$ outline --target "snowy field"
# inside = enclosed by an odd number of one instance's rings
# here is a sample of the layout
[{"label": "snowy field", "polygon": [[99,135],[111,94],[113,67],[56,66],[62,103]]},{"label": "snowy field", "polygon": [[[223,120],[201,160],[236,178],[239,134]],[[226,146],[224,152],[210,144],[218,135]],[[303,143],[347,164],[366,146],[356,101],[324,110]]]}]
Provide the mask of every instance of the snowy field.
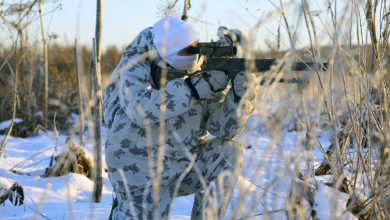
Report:
[{"label": "snowy field", "polygon": [[[0,208],[0,219],[107,219],[110,213],[112,198],[112,188],[105,172],[103,174],[104,185],[101,203],[97,204],[91,203],[91,194],[93,186],[93,182],[83,175],[71,173],[60,177],[40,178],[39,176],[49,164],[50,158],[53,154],[57,154],[66,148],[65,142],[66,136],[52,132],[46,132],[34,137],[24,138],[18,138],[10,137],[3,156],[0,160],[0,186],[8,188],[16,181],[24,188],[24,204],[20,206],[13,206],[10,201],[6,201]],[[254,129],[237,137],[240,142],[249,147],[246,151],[244,163],[227,212],[226,219],[234,215],[234,219],[287,219],[284,211],[286,199],[289,195],[293,168],[305,167],[307,154],[298,147],[302,134],[295,132],[282,132],[282,136],[278,138],[278,142],[274,144],[274,138],[269,135],[262,133],[260,125],[256,125]],[[315,178],[317,189],[313,208],[317,213],[319,219],[355,219],[352,215],[345,211],[345,204],[347,200],[347,196],[328,187],[321,182],[328,177]],[[190,219],[193,196],[175,198],[170,219],[175,220]],[[328,136],[325,132],[317,137],[325,146],[329,145]],[[92,158],[92,143],[86,143],[86,150],[89,158]],[[317,163],[321,161],[321,152],[314,150],[314,159]],[[9,170],[18,170],[24,173],[18,175]],[[5,137],[0,135],[1,140]]]}]

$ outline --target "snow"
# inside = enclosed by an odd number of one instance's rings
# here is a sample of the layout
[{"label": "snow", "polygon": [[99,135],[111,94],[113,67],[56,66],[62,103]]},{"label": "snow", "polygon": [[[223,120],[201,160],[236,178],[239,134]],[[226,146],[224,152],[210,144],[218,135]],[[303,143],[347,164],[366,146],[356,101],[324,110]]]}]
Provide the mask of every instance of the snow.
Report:
[{"label": "snow", "polygon": [[[8,128],[11,124],[12,123],[12,119],[10,119],[5,121],[4,121],[0,123],[0,130],[4,130]],[[14,123],[19,123],[23,121],[23,119],[17,118],[15,118],[14,121]]]},{"label": "snow", "polygon": [[317,192],[315,195],[315,201],[321,201],[314,204],[314,209],[320,211],[317,211],[318,217],[320,219],[333,219],[331,218],[349,220],[357,219],[350,213],[346,212],[338,207],[345,207],[348,199],[348,195],[340,192],[332,188],[327,186],[323,183],[319,182],[319,187]]},{"label": "snow", "polygon": [[[16,181],[24,188],[25,198],[25,204],[21,206],[14,206],[8,201],[0,206],[0,219],[107,219],[111,210],[112,196],[112,188],[108,179],[107,173],[103,172],[103,191],[101,203],[90,203],[93,186],[93,182],[83,175],[71,173],[60,177],[43,178],[39,177],[48,165],[53,154],[57,154],[66,148],[65,141],[67,136],[53,132],[41,133],[37,137],[22,138],[10,137],[3,156],[0,160],[0,186],[8,188]],[[270,218],[275,219],[287,219],[284,210],[285,202],[289,195],[294,169],[304,167],[308,158],[308,154],[299,148],[301,133],[297,132],[284,132],[277,139],[271,135],[261,132],[256,128],[250,132],[246,132],[237,138],[245,146],[251,146],[246,152],[240,176],[237,181],[227,212],[228,217],[252,219]],[[314,208],[321,219],[356,219],[344,209],[348,196],[325,185],[318,180],[318,190],[315,196],[315,203]],[[171,220],[179,220],[190,219],[190,215],[193,201],[193,195],[175,198],[172,207]],[[92,158],[92,143],[87,142],[86,147],[87,156]],[[314,161],[318,162],[322,159],[320,151],[316,149],[314,153]],[[317,138],[324,143],[328,143],[328,136],[325,132]],[[19,175],[9,171],[13,168],[32,175]],[[0,140],[5,137],[0,136]]]}]

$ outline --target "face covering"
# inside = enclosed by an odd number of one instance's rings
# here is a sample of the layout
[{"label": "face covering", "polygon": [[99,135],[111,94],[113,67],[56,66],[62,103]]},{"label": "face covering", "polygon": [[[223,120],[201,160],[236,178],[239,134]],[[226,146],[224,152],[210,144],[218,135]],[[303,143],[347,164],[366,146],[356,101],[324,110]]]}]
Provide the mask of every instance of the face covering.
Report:
[{"label": "face covering", "polygon": [[182,56],[176,54],[172,54],[168,56],[167,56],[166,60],[171,66],[177,70],[184,70],[189,72],[190,73],[200,70],[200,67],[202,63],[203,59],[198,59],[199,56],[198,55]]},{"label": "face covering", "polygon": [[185,70],[189,72],[195,71],[199,69],[198,56],[182,56],[176,55],[180,50],[190,45],[194,42],[199,40],[198,34],[195,30],[190,23],[184,21],[175,17],[169,16],[162,19],[156,23],[153,27],[153,31],[154,35],[153,39],[153,43],[162,59],[164,60],[171,66],[177,70]]}]

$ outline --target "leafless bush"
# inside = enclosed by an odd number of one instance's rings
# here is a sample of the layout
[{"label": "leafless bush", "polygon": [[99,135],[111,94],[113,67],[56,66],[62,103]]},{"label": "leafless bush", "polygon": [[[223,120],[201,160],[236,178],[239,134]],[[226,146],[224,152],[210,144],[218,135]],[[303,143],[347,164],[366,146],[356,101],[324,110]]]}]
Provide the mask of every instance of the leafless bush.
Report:
[{"label": "leafless bush", "polygon": [[[389,191],[388,141],[390,128],[388,107],[389,103],[389,59],[384,58],[388,53],[388,36],[384,34],[378,36],[377,27],[383,28],[378,33],[386,33],[388,18],[374,16],[386,15],[388,11],[386,1],[367,1],[365,11],[360,11],[358,3],[354,1],[352,5],[342,5],[342,11],[349,11],[350,15],[345,14],[337,16],[337,1],[328,3],[328,9],[333,18],[334,30],[332,34],[333,44],[330,48],[320,48],[314,44],[315,40],[315,29],[309,21],[305,25],[310,34],[311,44],[308,53],[314,61],[324,56],[315,52],[317,51],[327,49],[329,68],[327,72],[318,74],[303,91],[299,108],[290,105],[289,108],[299,112],[295,122],[301,124],[301,128],[306,134],[302,143],[305,147],[307,142],[312,142],[312,146],[320,149],[323,153],[323,164],[308,163],[305,170],[307,178],[314,177],[314,175],[331,175],[328,185],[345,193],[350,197],[346,209],[359,218],[368,218],[383,219],[389,215],[388,199]],[[358,21],[365,18],[369,23],[367,31],[370,37],[371,44],[364,43],[365,34],[361,23],[356,22],[359,37],[358,43],[344,42],[339,32],[349,27],[347,23],[355,19]],[[322,132],[329,129],[332,138],[329,146],[323,146],[314,138],[317,134],[318,128]],[[269,132],[276,136],[279,124],[283,119],[268,122],[267,127]],[[304,8],[303,15],[306,21],[312,20],[307,7],[309,2],[303,1]],[[285,116],[290,110],[277,109]],[[305,200],[306,193],[298,193]],[[299,216],[299,210],[295,210],[295,215]],[[282,97],[285,92],[281,91]],[[312,154],[309,149],[307,153]],[[283,108],[282,104],[279,108]]]}]

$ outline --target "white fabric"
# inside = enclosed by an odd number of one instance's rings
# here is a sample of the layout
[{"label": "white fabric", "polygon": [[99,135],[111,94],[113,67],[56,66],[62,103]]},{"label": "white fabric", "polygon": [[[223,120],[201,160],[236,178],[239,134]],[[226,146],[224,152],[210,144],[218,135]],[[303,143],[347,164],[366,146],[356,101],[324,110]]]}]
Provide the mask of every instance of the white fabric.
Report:
[{"label": "white fabric", "polygon": [[235,93],[240,97],[242,97],[244,94],[245,93],[248,81],[247,75],[244,72],[240,72],[240,73],[236,75],[233,81],[233,85]]},{"label": "white fabric", "polygon": [[154,38],[153,42],[159,54],[167,63],[173,67],[178,70],[186,70],[190,69],[197,60],[197,56],[180,56],[176,54],[184,48],[190,45],[194,42],[199,40],[199,35],[191,25],[187,22],[181,20],[172,16],[168,16],[158,21],[153,27]]},{"label": "white fabric", "polygon": [[198,55],[182,56],[175,54],[173,54],[167,57],[167,62],[173,67],[177,70],[185,70],[189,72],[187,73],[193,73],[197,71],[201,70],[201,65],[203,61],[203,57]]},{"label": "white fabric", "polygon": [[239,72],[235,77],[233,81],[233,85],[236,95],[240,97],[241,99],[244,95],[250,99],[254,99],[256,96],[256,92],[258,89],[258,83],[256,83],[256,81],[255,76],[251,73]]},{"label": "white fabric", "polygon": [[180,56],[176,54],[172,54],[168,56],[167,55],[166,61],[173,67],[178,70],[188,70],[192,68],[193,66],[197,64],[196,60],[197,62],[198,55],[184,56]]},{"label": "white fabric", "polygon": [[222,71],[214,70],[215,71],[204,72],[203,74],[196,76],[192,77],[191,81],[197,91],[200,98],[201,99],[211,99],[217,93],[222,91],[226,88],[229,81],[229,79],[227,75],[223,72]]}]

